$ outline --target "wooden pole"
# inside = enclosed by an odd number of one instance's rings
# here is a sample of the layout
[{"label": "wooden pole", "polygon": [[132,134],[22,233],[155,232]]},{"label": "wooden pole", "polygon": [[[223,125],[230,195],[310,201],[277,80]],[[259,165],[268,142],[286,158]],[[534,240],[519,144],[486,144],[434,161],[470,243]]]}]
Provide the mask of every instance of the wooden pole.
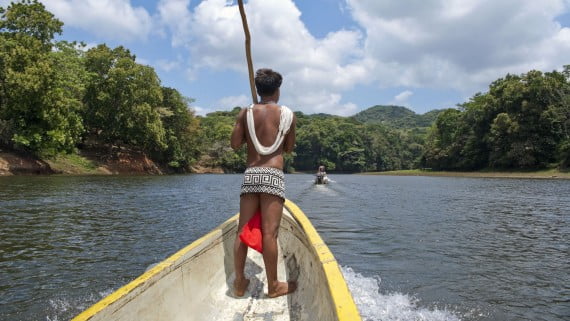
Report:
[{"label": "wooden pole", "polygon": [[251,39],[246,16],[243,4],[243,0],[238,0],[239,9],[241,17],[243,27],[245,35],[245,44],[246,56],[248,67],[250,86],[252,97],[253,103],[257,104],[258,102],[254,81],[253,64],[251,54]]}]

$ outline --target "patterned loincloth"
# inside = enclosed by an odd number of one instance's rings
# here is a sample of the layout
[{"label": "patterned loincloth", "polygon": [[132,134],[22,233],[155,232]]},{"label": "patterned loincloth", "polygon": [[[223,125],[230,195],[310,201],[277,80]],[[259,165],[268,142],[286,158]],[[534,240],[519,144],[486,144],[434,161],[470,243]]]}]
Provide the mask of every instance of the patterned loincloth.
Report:
[{"label": "patterned loincloth", "polygon": [[265,167],[251,167],[246,169],[242,186],[240,196],[247,193],[265,193],[277,196],[285,200],[285,190],[284,175],[283,171],[275,168]]}]

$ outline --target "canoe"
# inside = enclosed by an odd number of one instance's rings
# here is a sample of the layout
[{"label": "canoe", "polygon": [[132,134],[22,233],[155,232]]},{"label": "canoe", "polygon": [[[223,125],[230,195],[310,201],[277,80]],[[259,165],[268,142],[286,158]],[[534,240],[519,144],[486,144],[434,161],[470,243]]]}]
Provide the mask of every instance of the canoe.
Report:
[{"label": "canoe", "polygon": [[327,176],[328,175],[316,175],[315,184],[328,184],[329,180]]},{"label": "canoe", "polygon": [[279,279],[298,280],[298,289],[293,294],[273,299],[267,297],[266,277],[262,256],[254,250],[249,249],[245,273],[251,282],[245,295],[240,298],[234,296],[232,291],[233,273],[233,246],[237,228],[238,213],[207,234],[156,265],[134,280],[103,299],[78,315],[72,321],[120,320],[125,321],[166,320],[170,321],[199,320],[361,320],[358,311],[339,266],[331,252],[303,212],[291,200],[286,200],[278,239],[279,249],[278,271]]}]

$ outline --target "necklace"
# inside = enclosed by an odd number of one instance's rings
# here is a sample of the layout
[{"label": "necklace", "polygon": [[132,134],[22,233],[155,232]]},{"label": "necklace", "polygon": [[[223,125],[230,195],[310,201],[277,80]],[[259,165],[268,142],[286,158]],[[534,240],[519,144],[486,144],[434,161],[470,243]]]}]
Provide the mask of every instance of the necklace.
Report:
[{"label": "necklace", "polygon": [[265,105],[270,104],[276,104],[276,102],[272,100],[268,100],[270,101],[260,101],[259,104],[267,104]]}]

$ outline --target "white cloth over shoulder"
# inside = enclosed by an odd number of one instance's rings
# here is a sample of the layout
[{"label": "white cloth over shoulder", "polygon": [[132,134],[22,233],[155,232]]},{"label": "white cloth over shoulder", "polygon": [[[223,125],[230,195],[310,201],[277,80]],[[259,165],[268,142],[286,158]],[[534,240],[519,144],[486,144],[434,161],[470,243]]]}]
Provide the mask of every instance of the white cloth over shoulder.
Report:
[{"label": "white cloth over shoulder", "polygon": [[289,131],[293,118],[293,112],[289,108],[285,106],[281,106],[279,129],[278,128],[277,136],[273,144],[268,147],[261,145],[256,135],[255,130],[254,120],[253,113],[253,104],[248,107],[247,112],[247,123],[250,136],[254,146],[257,152],[262,155],[268,155],[273,153],[280,147],[282,143],[284,138]]}]

